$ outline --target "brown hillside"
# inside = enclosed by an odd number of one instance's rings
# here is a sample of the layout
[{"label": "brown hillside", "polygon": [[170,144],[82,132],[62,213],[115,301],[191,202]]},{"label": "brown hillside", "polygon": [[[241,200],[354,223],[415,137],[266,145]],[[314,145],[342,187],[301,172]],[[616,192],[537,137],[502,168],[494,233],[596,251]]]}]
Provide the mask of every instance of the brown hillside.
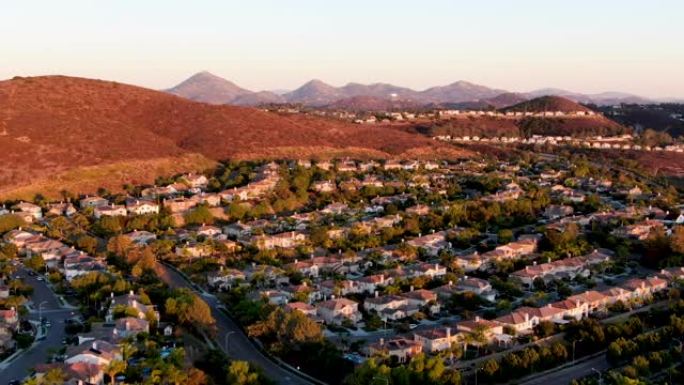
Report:
[{"label": "brown hillside", "polygon": [[[338,149],[350,148],[364,149],[387,156],[396,156],[412,148],[438,146],[435,142],[421,136],[389,127],[372,127],[348,124],[305,116],[282,116],[248,108],[202,104],[153,90],[112,82],[60,76],[18,78],[0,82],[0,160],[4,166],[0,172],[0,193],[42,177],[58,175],[77,168],[136,161],[147,162],[199,153],[204,159],[217,160],[235,157],[258,157],[262,154],[284,153],[297,154],[293,149],[328,147]],[[143,181],[154,177],[143,173],[135,178]],[[100,180],[107,180],[107,175],[100,175]]]},{"label": "brown hillside", "polygon": [[557,96],[544,96],[525,101],[514,105],[505,109],[507,111],[539,112],[552,111],[570,112],[583,111],[591,111],[590,109],[575,102],[569,99]]}]

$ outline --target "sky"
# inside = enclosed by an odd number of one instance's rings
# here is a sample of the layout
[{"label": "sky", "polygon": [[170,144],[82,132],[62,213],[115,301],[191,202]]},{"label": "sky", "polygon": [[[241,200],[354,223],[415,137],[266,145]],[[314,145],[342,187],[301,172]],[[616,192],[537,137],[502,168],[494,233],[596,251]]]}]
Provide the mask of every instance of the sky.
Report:
[{"label": "sky", "polygon": [[684,97],[684,0],[576,0],[571,2],[554,0],[491,0],[487,1],[435,0],[410,1],[396,0],[261,0],[225,1],[127,0],[103,1],[4,0],[0,8],[0,79],[22,76],[60,74],[120,81],[157,89],[167,88],[204,69],[252,90],[293,89],[314,77],[336,86],[352,82],[386,82],[420,90],[461,80],[513,91],[529,91],[547,86],[582,92],[623,91],[650,97]]}]

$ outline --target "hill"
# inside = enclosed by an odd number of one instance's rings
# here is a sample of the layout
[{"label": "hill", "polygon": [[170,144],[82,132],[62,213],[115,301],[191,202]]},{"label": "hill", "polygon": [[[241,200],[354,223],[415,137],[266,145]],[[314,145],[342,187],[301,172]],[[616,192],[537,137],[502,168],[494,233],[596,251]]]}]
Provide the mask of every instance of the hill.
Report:
[{"label": "hill", "polygon": [[569,99],[557,96],[542,96],[516,104],[504,109],[506,111],[531,112],[553,112],[558,111],[567,113],[570,112],[579,112],[577,111],[588,112],[592,110]]},{"label": "hill", "polygon": [[[390,127],[369,127],[299,115],[283,116],[249,108],[198,103],[161,92],[113,82],[60,76],[31,77],[0,81],[0,161],[3,165],[0,174],[0,196],[24,185],[29,185],[70,173],[75,184],[64,187],[76,192],[92,191],[100,185],[111,184],[112,171],[102,174],[97,168],[125,162],[135,173],[115,180],[118,188],[123,181],[150,182],[155,178],[157,161],[172,159],[185,159],[189,162],[175,167],[174,172],[205,168],[213,161],[230,158],[293,157],[349,151],[380,157],[399,156],[406,151],[424,147],[439,146],[427,138]],[[72,172],[88,167],[88,174],[81,180]]]},{"label": "hill", "polygon": [[[599,135],[609,136],[628,132],[631,130],[602,115],[598,114],[593,116],[533,117],[518,117],[514,118],[486,116],[463,116],[448,120],[429,124],[422,124],[417,127],[419,132],[431,136],[440,135],[463,136],[527,136],[536,134],[541,135],[558,135],[580,137]],[[554,96],[543,96],[502,109],[500,111],[543,112],[547,111],[552,112],[561,111],[566,113],[582,111],[586,112],[592,110],[565,98]],[[508,99],[509,95],[501,98]]]}]

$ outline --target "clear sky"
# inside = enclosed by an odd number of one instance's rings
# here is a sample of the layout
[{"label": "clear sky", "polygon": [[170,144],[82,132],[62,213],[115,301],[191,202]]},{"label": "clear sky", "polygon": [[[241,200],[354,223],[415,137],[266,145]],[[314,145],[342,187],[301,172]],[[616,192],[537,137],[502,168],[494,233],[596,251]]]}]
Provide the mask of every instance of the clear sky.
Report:
[{"label": "clear sky", "polygon": [[245,0],[239,1],[111,0],[44,0],[7,0],[0,5],[0,75],[2,79],[18,75],[60,74],[109,79],[155,88],[167,88],[198,71],[207,70],[251,89],[292,89],[315,77],[337,86],[350,82],[386,82],[418,89],[464,80],[514,91],[526,91],[543,87],[558,87],[582,92],[625,91],[653,97],[684,96],[684,0],[665,0],[491,0],[487,1],[433,0]]}]

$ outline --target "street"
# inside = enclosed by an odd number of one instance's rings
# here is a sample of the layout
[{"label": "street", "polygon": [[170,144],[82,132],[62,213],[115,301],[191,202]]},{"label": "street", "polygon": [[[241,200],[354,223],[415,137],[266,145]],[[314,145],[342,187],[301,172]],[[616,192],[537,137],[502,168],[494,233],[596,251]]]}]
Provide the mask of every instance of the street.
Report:
[{"label": "street", "polygon": [[[45,318],[50,321],[52,325],[47,331],[47,335],[45,339],[40,341],[36,341],[33,345],[23,352],[11,362],[0,370],[0,377],[3,381],[20,380],[27,376],[30,372],[37,364],[44,363],[49,359],[52,351],[58,349],[63,346],[62,341],[66,335],[64,328],[64,321],[71,317],[72,310],[63,308],[55,294],[44,281],[39,281],[33,276],[29,276],[25,270],[21,269],[18,274],[28,284],[34,288],[31,300],[33,307],[29,314],[29,320],[39,321],[39,313]],[[40,312],[37,306],[42,303],[41,310]]]},{"label": "street", "polygon": [[252,343],[242,329],[219,309],[220,304],[217,298],[212,295],[204,293],[198,293],[185,278],[172,269],[161,263],[157,263],[157,272],[160,278],[171,287],[176,288],[184,287],[194,291],[202,297],[212,309],[212,314],[216,320],[217,334],[215,342],[229,357],[250,362],[260,367],[266,376],[277,383],[285,385],[309,385],[313,383],[281,367],[263,354]]},{"label": "street", "polygon": [[590,375],[594,372],[593,369],[600,371],[605,370],[611,367],[605,358],[605,354],[602,354],[597,357],[560,370],[519,383],[521,385],[544,385],[548,384],[561,385],[565,385],[570,384],[571,380],[581,378]]}]

